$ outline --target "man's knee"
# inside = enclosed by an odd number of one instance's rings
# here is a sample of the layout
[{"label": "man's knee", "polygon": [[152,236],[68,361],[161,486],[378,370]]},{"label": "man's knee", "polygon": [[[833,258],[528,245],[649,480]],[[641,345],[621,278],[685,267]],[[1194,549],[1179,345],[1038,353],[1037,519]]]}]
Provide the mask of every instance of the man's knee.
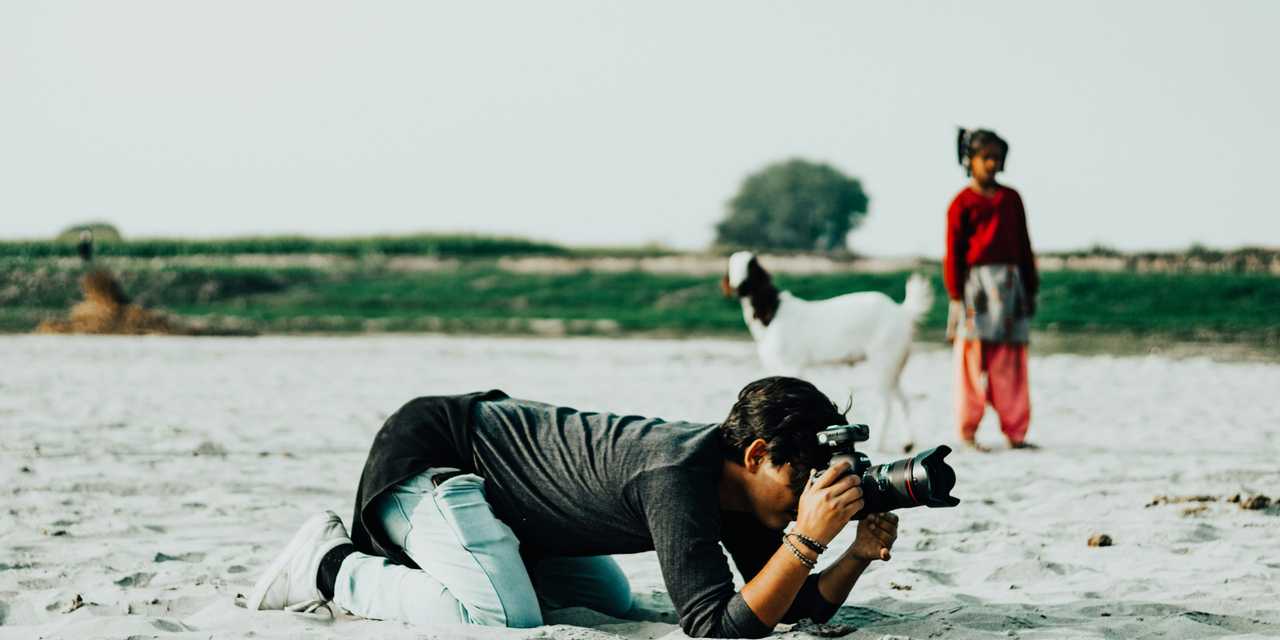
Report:
[{"label": "man's knee", "polygon": [[542,621],[540,608],[518,549],[519,542],[509,527],[495,516],[485,496],[484,481],[473,473],[450,476],[430,489],[430,498],[411,515],[412,529],[407,550],[412,558],[426,571],[445,584],[457,604],[460,617],[468,624],[484,626],[526,628],[540,626]]},{"label": "man's knee", "polygon": [[464,604],[460,606],[464,609],[464,619],[470,624],[482,626],[517,628],[531,628],[541,626],[543,622],[540,609],[537,605],[536,598],[514,598],[515,601],[505,601],[499,596],[499,603],[492,607],[474,603],[469,606]]},{"label": "man's knee", "polygon": [[543,623],[540,610],[536,607],[530,609],[526,607],[522,607],[517,610],[509,612],[506,617],[506,626],[510,628],[531,628],[541,626]]}]

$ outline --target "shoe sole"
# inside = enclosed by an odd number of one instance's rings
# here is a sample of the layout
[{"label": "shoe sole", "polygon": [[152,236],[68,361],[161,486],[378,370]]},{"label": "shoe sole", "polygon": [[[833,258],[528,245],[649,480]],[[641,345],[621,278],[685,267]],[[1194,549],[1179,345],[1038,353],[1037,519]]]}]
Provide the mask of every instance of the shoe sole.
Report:
[{"label": "shoe sole", "polygon": [[276,558],[265,573],[257,581],[246,602],[246,608],[250,610],[260,610],[262,602],[265,598],[270,587],[286,568],[289,561],[302,545],[313,539],[317,531],[329,521],[329,513],[325,512],[314,516],[305,522],[286,547]]}]

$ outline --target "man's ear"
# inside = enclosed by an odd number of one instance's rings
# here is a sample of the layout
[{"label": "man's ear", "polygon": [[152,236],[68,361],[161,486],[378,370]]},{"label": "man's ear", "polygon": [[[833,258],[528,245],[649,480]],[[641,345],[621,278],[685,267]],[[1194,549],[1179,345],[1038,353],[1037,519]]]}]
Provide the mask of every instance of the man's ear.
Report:
[{"label": "man's ear", "polygon": [[768,446],[765,440],[758,438],[749,444],[744,453],[744,458],[743,462],[744,466],[749,473],[753,473],[760,469],[763,464],[768,458]]}]

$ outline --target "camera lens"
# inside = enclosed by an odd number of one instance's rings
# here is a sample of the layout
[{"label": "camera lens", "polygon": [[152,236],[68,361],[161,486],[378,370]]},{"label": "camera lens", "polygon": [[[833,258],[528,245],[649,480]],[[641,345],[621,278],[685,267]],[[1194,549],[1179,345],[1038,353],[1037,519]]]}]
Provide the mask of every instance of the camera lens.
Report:
[{"label": "camera lens", "polygon": [[955,507],[960,501],[950,495],[956,481],[955,471],[943,460],[952,450],[943,445],[922,452],[913,457],[871,467],[862,474],[862,484],[865,506],[859,515],[881,512],[924,505],[931,507]]}]

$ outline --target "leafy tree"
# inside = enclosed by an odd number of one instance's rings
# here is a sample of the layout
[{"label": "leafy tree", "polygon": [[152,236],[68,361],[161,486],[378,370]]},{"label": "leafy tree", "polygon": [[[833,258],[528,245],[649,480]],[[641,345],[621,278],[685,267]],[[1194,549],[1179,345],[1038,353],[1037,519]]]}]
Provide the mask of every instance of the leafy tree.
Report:
[{"label": "leafy tree", "polygon": [[95,241],[100,242],[106,241],[111,242],[118,242],[122,240],[122,236],[117,228],[112,224],[101,221],[91,221],[70,226],[59,233],[56,240],[60,242],[76,242],[79,238],[81,232],[87,230],[92,232]]},{"label": "leafy tree", "polygon": [[738,192],[728,203],[728,214],[717,226],[717,243],[721,245],[784,250],[845,250],[847,234],[858,226],[866,215],[869,199],[863,190],[859,180],[845,175],[829,165],[800,159],[792,159],[770,165],[746,178]]}]

